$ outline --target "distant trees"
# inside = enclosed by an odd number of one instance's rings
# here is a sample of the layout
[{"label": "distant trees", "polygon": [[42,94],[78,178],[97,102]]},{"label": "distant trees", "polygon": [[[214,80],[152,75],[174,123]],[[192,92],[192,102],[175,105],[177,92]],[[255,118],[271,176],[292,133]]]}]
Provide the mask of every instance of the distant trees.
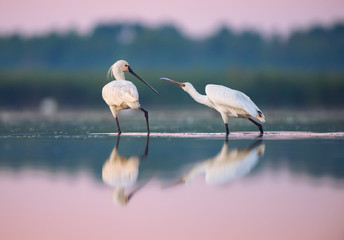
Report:
[{"label": "distant trees", "polygon": [[105,106],[101,97],[101,88],[106,82],[106,73],[110,65],[117,59],[127,59],[140,75],[158,89],[160,94],[159,101],[149,90],[133,80],[139,89],[142,102],[150,104],[192,104],[187,95],[181,93],[177,98],[168,85],[158,79],[163,76],[174,78],[181,81],[191,81],[201,92],[207,83],[216,83],[229,86],[247,93],[259,106],[282,107],[344,107],[344,24],[340,23],[327,28],[317,26],[305,31],[294,32],[287,40],[277,36],[266,39],[255,31],[234,32],[224,26],[213,35],[202,39],[192,39],[185,36],[173,26],[164,26],[157,28],[150,28],[137,24],[103,24],[96,27],[91,34],[82,35],[72,31],[68,33],[52,33],[40,36],[24,37],[19,35],[7,36],[0,36],[0,108],[39,106],[40,100],[50,96],[63,106],[92,107]]},{"label": "distant trees", "polygon": [[140,67],[156,66],[162,68],[176,68],[180,69],[193,68],[221,68],[226,67],[259,68],[266,67],[288,69],[326,70],[342,70],[344,66],[344,24],[337,24],[329,28],[317,26],[305,31],[294,32],[288,39],[281,39],[277,37],[269,39],[263,38],[259,33],[252,31],[245,31],[241,33],[235,33],[224,27],[212,36],[202,39],[191,39],[183,35],[179,30],[172,26],[165,26],[157,28],[150,28],[137,24],[103,24],[96,27],[92,33],[87,35],[80,35],[74,31],[66,34],[51,33],[46,35],[27,38],[17,35],[0,37],[0,69],[17,68],[30,69],[34,68],[41,69],[104,69],[116,59],[123,58],[130,60]]}]

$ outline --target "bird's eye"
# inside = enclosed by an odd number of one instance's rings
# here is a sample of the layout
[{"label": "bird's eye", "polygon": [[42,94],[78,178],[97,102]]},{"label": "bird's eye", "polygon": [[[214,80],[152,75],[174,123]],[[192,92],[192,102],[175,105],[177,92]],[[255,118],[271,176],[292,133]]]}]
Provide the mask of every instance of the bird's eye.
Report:
[{"label": "bird's eye", "polygon": [[125,65],[125,67],[128,67],[128,65]]}]

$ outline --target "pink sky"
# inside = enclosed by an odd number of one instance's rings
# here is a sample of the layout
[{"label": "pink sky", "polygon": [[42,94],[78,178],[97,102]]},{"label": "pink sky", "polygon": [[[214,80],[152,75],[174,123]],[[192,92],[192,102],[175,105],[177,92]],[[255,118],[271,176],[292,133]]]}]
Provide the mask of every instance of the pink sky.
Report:
[{"label": "pink sky", "polygon": [[83,32],[90,30],[99,22],[119,21],[124,22],[140,22],[152,26],[156,26],[166,23],[172,23],[180,27],[187,35],[200,36],[210,34],[215,31],[221,25],[227,25],[239,30],[245,28],[253,28],[267,33],[278,32],[284,34],[295,28],[303,28],[318,23],[327,25],[344,19],[344,0],[338,0],[250,0],[233,0],[191,1],[179,0],[168,1],[158,0],[134,0],[130,1],[104,0],[91,1],[79,0],[61,0],[57,1],[35,0],[15,0],[7,1],[1,0],[0,15],[0,34],[6,34],[17,32],[28,34],[42,33],[53,30],[66,30],[75,28]]}]

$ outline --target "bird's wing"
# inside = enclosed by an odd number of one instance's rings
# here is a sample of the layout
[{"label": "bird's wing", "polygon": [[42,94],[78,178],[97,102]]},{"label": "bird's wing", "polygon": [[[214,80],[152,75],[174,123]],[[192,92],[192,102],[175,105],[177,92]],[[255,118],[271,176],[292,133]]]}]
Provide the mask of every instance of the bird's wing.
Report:
[{"label": "bird's wing", "polygon": [[252,100],[245,94],[239,91],[235,90],[229,88],[224,86],[218,85],[208,84],[210,85],[207,85],[205,90],[208,97],[215,105],[219,105],[226,106],[232,108],[244,110],[244,111],[253,116],[259,116],[260,109],[256,106]]},{"label": "bird's wing", "polygon": [[111,82],[104,86],[103,91],[103,97],[106,102],[111,105],[122,105],[120,104],[124,102],[126,103],[137,102],[139,97],[137,89],[134,84],[129,81],[121,80],[117,80]]},{"label": "bird's wing", "polygon": [[259,157],[263,154],[265,149],[265,145],[263,144],[251,150],[243,149],[241,150],[237,149],[233,149],[221,158],[216,159],[213,163],[208,169],[206,177],[207,183],[216,184],[223,184],[244,176],[247,174],[255,167],[259,160]]}]

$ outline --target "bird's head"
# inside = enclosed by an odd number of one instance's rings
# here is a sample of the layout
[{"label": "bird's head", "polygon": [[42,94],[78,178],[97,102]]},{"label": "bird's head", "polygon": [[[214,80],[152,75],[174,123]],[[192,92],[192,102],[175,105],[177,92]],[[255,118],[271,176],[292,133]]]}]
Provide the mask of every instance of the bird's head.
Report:
[{"label": "bird's head", "polygon": [[129,72],[130,67],[127,61],[123,60],[119,60],[114,64],[114,68],[115,68],[121,71],[125,72]]},{"label": "bird's head", "polygon": [[115,188],[113,192],[112,199],[114,204],[121,206],[124,206],[129,203],[130,197],[124,193],[124,189],[122,188]]},{"label": "bird's head", "polygon": [[[108,72],[108,79],[112,75],[116,76],[115,73],[116,72],[129,72],[149,87],[158,95],[158,92],[151,86],[134,72],[130,66],[127,61],[123,60],[119,60],[111,66]],[[123,76],[124,78],[124,75]]]},{"label": "bird's head", "polygon": [[172,80],[168,78],[160,78],[160,79],[174,84],[180,87],[185,91],[187,91],[192,88],[193,88],[193,85],[191,83],[187,82],[179,82]]}]

